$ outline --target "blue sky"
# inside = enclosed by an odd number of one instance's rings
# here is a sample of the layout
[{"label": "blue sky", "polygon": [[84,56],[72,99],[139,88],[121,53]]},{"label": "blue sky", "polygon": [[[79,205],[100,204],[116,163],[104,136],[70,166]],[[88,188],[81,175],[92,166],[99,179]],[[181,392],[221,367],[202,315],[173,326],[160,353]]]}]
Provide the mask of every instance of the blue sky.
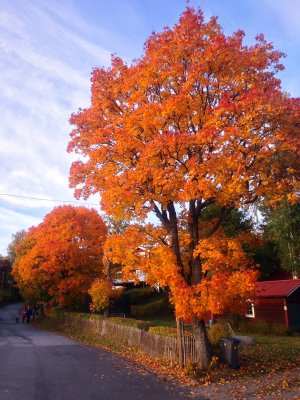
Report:
[{"label": "blue sky", "polygon": [[[165,26],[174,26],[186,4],[185,0],[27,0],[0,0],[0,105],[1,111],[0,148],[0,254],[4,255],[12,234],[21,229],[26,229],[33,225],[37,225],[52,208],[61,203],[7,196],[2,194],[74,201],[72,192],[68,187],[69,168],[74,156],[66,154],[66,149],[71,129],[68,122],[71,113],[89,104],[91,71],[93,67],[109,65],[111,53],[116,53],[129,62],[142,54],[143,44],[152,31],[160,31]],[[202,8],[206,18],[216,14],[227,35],[240,28],[246,31],[246,42],[250,44],[257,33],[264,33],[268,41],[272,41],[277,49],[287,54],[285,61],[286,70],[280,74],[283,89],[295,97],[300,97],[299,65],[300,55],[300,0],[193,0],[190,5]],[[98,204],[100,198],[96,196],[87,202]]]}]

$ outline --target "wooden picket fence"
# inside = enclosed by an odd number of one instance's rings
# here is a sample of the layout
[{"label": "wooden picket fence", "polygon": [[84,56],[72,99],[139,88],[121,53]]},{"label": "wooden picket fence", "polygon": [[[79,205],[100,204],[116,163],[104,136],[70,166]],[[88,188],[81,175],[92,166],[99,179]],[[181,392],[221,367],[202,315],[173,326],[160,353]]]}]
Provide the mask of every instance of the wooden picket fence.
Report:
[{"label": "wooden picket fence", "polygon": [[[133,327],[121,325],[111,322],[107,319],[101,320],[92,320],[71,315],[70,316],[67,312],[64,317],[65,324],[72,329],[82,333],[97,335],[107,340],[111,340],[119,342],[130,347],[133,347],[153,357],[165,360],[170,362],[171,366],[178,363],[178,352],[177,339],[174,337],[166,337],[151,333],[151,332]],[[200,359],[200,355],[197,351],[194,338],[190,336],[183,336],[183,351],[184,365],[191,363],[197,363]]]}]

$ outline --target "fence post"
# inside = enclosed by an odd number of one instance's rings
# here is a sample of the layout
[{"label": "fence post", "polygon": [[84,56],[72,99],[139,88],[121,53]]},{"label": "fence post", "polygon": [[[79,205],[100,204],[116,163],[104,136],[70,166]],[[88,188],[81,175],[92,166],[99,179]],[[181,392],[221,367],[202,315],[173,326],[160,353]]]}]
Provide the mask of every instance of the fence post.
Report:
[{"label": "fence post", "polygon": [[179,367],[182,371],[184,364],[184,357],[183,338],[183,319],[181,318],[176,318],[177,336],[178,355],[178,361]]}]

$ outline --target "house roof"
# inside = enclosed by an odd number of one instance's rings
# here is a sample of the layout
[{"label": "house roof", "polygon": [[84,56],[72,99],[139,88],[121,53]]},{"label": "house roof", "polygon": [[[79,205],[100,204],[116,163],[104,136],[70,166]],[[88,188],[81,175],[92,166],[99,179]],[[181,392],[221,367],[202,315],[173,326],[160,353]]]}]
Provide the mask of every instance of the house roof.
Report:
[{"label": "house roof", "polygon": [[257,282],[255,292],[257,297],[287,297],[300,287],[300,279],[292,279],[288,280],[269,281]]}]

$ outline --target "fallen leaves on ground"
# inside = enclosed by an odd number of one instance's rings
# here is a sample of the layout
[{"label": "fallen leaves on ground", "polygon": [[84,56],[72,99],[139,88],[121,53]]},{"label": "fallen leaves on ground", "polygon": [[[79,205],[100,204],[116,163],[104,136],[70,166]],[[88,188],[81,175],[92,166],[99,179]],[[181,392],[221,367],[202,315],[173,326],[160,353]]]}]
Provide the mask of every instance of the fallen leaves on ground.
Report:
[{"label": "fallen leaves on ground", "polygon": [[[170,366],[167,362],[153,358],[128,346],[123,346],[118,343],[109,342],[92,334],[80,335],[64,328],[58,325],[59,332],[86,343],[104,348],[120,355],[133,362],[132,368],[138,369],[140,373],[146,374],[150,372],[155,374],[160,381],[171,381],[175,379],[181,384],[190,388],[192,397],[206,397],[211,400],[224,398],[234,400],[241,400],[250,398],[260,400],[287,399],[300,400],[300,382],[300,337],[289,337],[261,336],[257,337],[257,346],[240,346],[239,351],[240,368],[236,370],[230,369],[227,365],[219,363],[216,358],[210,370],[205,372],[198,370],[194,364],[182,371],[175,365]],[[51,325],[46,318],[44,328],[48,330]]]}]

